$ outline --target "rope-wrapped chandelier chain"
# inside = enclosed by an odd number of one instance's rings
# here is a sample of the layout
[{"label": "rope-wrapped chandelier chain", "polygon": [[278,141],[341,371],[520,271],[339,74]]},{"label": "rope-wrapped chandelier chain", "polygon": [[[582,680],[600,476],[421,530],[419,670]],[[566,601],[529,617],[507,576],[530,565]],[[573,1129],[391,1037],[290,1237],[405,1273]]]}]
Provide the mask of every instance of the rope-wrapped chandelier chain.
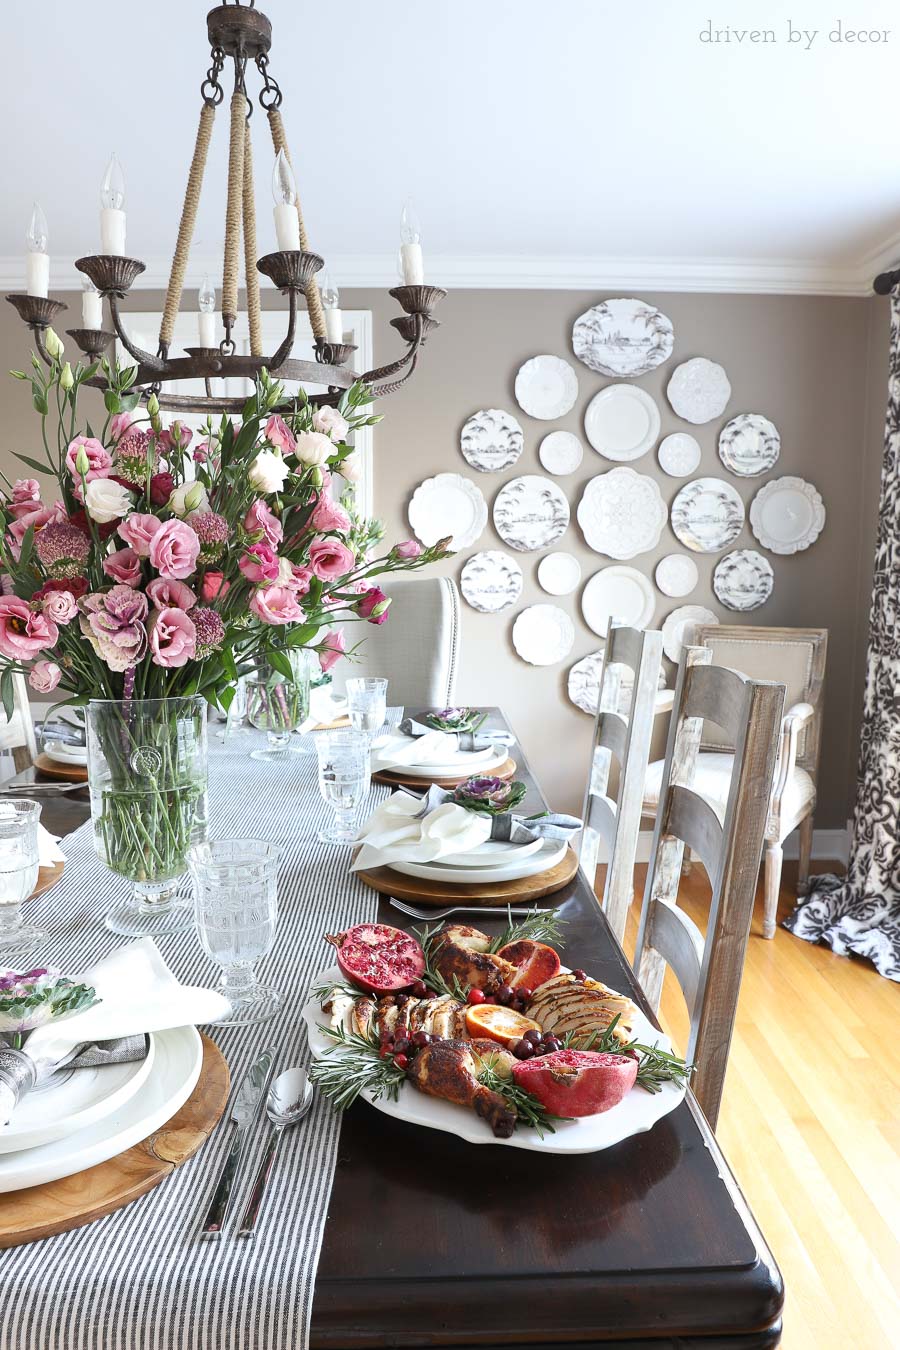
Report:
[{"label": "rope-wrapped chandelier chain", "polygon": [[259,274],[256,266],[257,256],[257,243],[252,149],[249,119],[245,121],[244,130],[243,191],[242,195],[245,278],[251,356],[262,356],[261,309]]},{"label": "rope-wrapped chandelier chain", "polygon": [[246,97],[242,89],[236,87],[231,99],[231,113],[224,252],[222,316],[225,329],[225,341],[222,349],[226,355],[234,352],[234,344],[232,335],[238,312],[239,262],[244,182],[244,156],[246,121]]},{"label": "rope-wrapped chandelier chain", "polygon": [[159,337],[160,354],[164,356],[172,342],[175,324],[180,306],[188,260],[195,227],[200,197],[217,104],[213,101],[204,101],[201,111],[176,244],[173,257]]}]

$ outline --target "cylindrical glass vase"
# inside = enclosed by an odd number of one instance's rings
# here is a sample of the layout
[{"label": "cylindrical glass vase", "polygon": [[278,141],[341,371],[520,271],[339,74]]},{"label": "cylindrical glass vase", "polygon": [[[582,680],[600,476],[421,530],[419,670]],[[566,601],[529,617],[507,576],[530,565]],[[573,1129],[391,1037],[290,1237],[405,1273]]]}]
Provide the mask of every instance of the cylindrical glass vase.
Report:
[{"label": "cylindrical glass vase", "polygon": [[250,757],[256,760],[280,762],[297,753],[302,753],[292,734],[309,718],[310,696],[310,653],[305,649],[286,649],[282,654],[290,664],[291,678],[265,660],[260,660],[254,673],[246,678],[247,719],[252,726],[267,733],[266,748],[253,750]]}]

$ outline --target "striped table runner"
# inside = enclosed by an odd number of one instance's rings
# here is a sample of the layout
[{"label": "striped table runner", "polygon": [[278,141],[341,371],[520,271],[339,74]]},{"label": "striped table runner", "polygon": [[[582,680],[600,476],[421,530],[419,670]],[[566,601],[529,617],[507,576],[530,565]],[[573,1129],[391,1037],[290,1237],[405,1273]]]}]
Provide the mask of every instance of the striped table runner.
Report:
[{"label": "striped table runner", "polygon": [[[302,1350],[306,1348],[316,1271],[336,1159],[340,1121],[319,1096],[305,1122],[284,1136],[254,1240],[203,1241],[196,1238],[229,1145],[229,1129],[220,1127],[204,1147],[155,1190],[128,1207],[82,1229],[0,1253],[0,1350]],[[298,1015],[313,978],[331,962],[321,935],[375,917],[376,897],[348,872],[349,850],[319,843],[316,834],[333,818],[318,794],[316,756],[293,756],[285,766],[251,761],[252,737],[238,733],[223,746],[210,725],[210,835],[277,840],[285,849],[279,880],[279,924],[273,953],[257,966],[261,978],[285,993],[280,1017],[259,1027],[215,1031],[235,1085],[266,1045],[277,1045],[276,1071],[308,1061],[305,1030]],[[89,822],[62,841],[67,860],[62,882],[30,908],[30,917],[47,929],[50,939],[40,958],[72,973],[126,940],[107,931],[102,915],[127,888],[94,857]],[[167,961],[183,981],[213,985],[219,975],[190,930],[156,939]],[[261,1156],[266,1130],[258,1127],[246,1156],[245,1189]],[[375,785],[366,810],[372,810],[388,791]]]}]

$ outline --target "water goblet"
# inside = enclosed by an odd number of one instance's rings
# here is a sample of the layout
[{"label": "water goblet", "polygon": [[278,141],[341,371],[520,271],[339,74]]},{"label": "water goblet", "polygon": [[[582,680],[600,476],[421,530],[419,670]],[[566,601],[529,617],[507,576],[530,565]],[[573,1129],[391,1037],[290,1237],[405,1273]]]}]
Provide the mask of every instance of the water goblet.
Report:
[{"label": "water goblet", "polygon": [[190,850],[189,865],[194,888],[196,929],[202,948],[223,971],[219,988],[230,1005],[230,1012],[216,1023],[222,1026],[246,1026],[269,1020],[277,1012],[283,997],[278,990],[258,983],[253,965],[270,951],[274,940],[277,920],[277,865],[282,850],[275,844],[249,839],[225,839],[196,845]]},{"label": "water goblet", "polygon": [[340,844],[353,844],[356,834],[356,815],[369,790],[370,777],[369,745],[366,733],[352,730],[319,733],[316,745],[318,755],[320,792],[324,800],[333,807],[335,818],[335,824],[319,833],[319,841]]},{"label": "water goblet", "polygon": [[386,718],[386,705],[388,681],[380,678],[354,677],[346,680],[345,688],[348,705],[348,714],[353,728],[366,734],[370,745],[375,735],[381,730]]},{"label": "water goblet", "polygon": [[37,883],[39,867],[38,846],[38,826],[41,810],[39,802],[23,799],[0,802],[0,955],[15,948],[29,950],[43,939],[44,933],[33,925],[24,922],[21,911],[22,904],[33,892]]},{"label": "water goblet", "polygon": [[247,717],[253,727],[267,732],[267,747],[251,751],[251,759],[263,761],[283,761],[299,751],[292,743],[293,732],[309,717],[309,663],[307,653],[301,649],[285,650],[281,654],[290,664],[292,674],[290,678],[267,661],[260,661],[254,674],[248,677],[246,687]]}]

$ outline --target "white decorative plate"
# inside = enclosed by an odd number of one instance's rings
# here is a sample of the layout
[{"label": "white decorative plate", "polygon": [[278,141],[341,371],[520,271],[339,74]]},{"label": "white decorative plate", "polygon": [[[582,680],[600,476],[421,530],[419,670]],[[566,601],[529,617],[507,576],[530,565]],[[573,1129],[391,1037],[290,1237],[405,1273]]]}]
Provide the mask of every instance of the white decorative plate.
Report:
[{"label": "white decorative plate", "polygon": [[510,607],[516,603],[522,591],[523,577],[521,568],[515,558],[500,550],[488,550],[474,554],[466,561],[461,573],[460,583],[463,596],[470,606],[482,613],[494,613]]},{"label": "white decorative plate", "polygon": [[727,608],[737,611],[751,611],[763,605],[772,593],[774,581],[773,569],[767,559],[756,550],[742,549],[727,554],[717,562],[713,576],[713,589],[716,596]]},{"label": "white decorative plate", "polygon": [[615,298],[600,303],[588,310],[574,322],[572,338],[574,354],[589,368],[601,374],[613,377],[637,377],[647,374],[671,357],[674,344],[674,332],[671,320],[654,307],[636,299]]},{"label": "white decorative plate", "polygon": [[718,617],[706,607],[689,605],[675,609],[665,620],[662,629],[664,654],[673,662],[678,663],[683,645],[690,640],[692,627],[698,624],[718,624]]},{"label": "white decorative plate", "polygon": [[[569,698],[578,708],[592,716],[596,716],[599,707],[600,687],[604,653],[602,649],[582,658],[571,667],[568,674],[567,689]],[[619,668],[619,688],[618,711],[623,714],[627,714],[630,704],[633,682],[633,672],[626,665]],[[666,673],[661,667],[658,678],[658,688],[662,689],[665,685]]]},{"label": "white decorative plate", "polygon": [[718,552],[728,547],[739,535],[744,523],[745,514],[743,501],[735,488],[724,480],[711,477],[701,477],[685,485],[674,499],[671,510],[671,525],[673,531],[682,544],[696,552]]},{"label": "white decorative plate", "polygon": [[687,433],[678,432],[665,437],[658,448],[657,457],[662,470],[671,477],[689,477],[697,470],[701,459],[701,447],[695,438]]},{"label": "white decorative plate", "polygon": [[571,410],[578,398],[578,380],[575,371],[569,363],[562,358],[545,354],[529,359],[518,371],[515,383],[515,395],[520,407],[529,415],[540,420],[552,420],[563,416]]},{"label": "white decorative plate", "polygon": [[548,547],[564,534],[570,520],[568,500],[558,485],[542,475],[525,475],[513,479],[503,486],[494,501],[493,518],[498,534],[509,546],[519,551],[533,551]]},{"label": "white decorative plate", "polygon": [[445,884],[474,885],[514,880],[537,875],[559,864],[564,857],[568,846],[566,841],[540,840],[540,848],[531,855],[497,865],[486,865],[470,867],[450,866],[438,861],[429,863],[395,862],[388,864],[393,871],[406,875],[439,881]]},{"label": "white decorative plate", "polygon": [[[396,1102],[384,1097],[373,1100],[371,1092],[365,1089],[360,1096],[376,1109],[396,1119],[449,1133],[459,1139],[475,1144],[516,1148],[548,1154],[579,1154],[600,1151],[636,1134],[650,1130],[656,1122],[676,1108],[684,1098],[686,1087],[667,1082],[656,1095],[634,1088],[617,1106],[601,1114],[560,1122],[541,1139],[534,1130],[519,1127],[509,1139],[496,1139],[487,1123],[471,1109],[419,1092],[410,1082],[401,1085]],[[307,1026],[310,1052],[318,1060],[334,1043],[319,1029],[326,1019],[317,1001],[309,998],[301,1012]],[[641,1042],[671,1052],[671,1041],[655,1028],[639,1010],[633,1014],[634,1035]],[[331,966],[310,982],[313,988],[343,979],[337,966]]]},{"label": "white decorative plate", "polygon": [[763,546],[778,554],[789,555],[806,549],[817,539],[824,526],[826,513],[820,494],[813,485],[800,478],[788,476],[770,481],[760,488],[750,505],[750,520],[753,533]]},{"label": "white decorative plate", "polygon": [[461,773],[485,773],[502,765],[508,757],[507,746],[490,746],[480,751],[446,751],[446,758],[439,761],[434,759],[411,762],[407,760],[397,763],[397,751],[408,749],[413,738],[399,734],[379,739],[371,757],[373,771],[401,772],[417,777],[444,776]]},{"label": "white decorative plate", "polygon": [[720,365],[702,357],[697,357],[680,364],[673,373],[667,388],[667,396],[674,411],[685,420],[694,424],[704,424],[719,416],[724,412],[731,395],[731,386],[724,368]]},{"label": "white decorative plate", "polygon": [[642,629],[646,627],[654,616],[655,600],[652,585],[648,577],[633,567],[623,566],[610,566],[596,573],[585,586],[581,599],[583,618],[592,631],[605,639],[610,620],[632,627]]},{"label": "white decorative plate", "polygon": [[447,536],[451,536],[451,551],[456,552],[475,543],[485,528],[487,521],[487,507],[483,494],[472,480],[454,473],[441,473],[422,482],[414,493],[408,509],[409,522],[417,538],[427,547]]},{"label": "white decorative plate", "polygon": [[626,467],[619,467],[591,479],[586,485],[577,510],[577,519],[589,548],[619,560],[626,560],[656,547],[667,519],[668,512],[655,479]]},{"label": "white decorative plate", "polygon": [[544,591],[555,596],[570,594],[579,584],[582,573],[581,566],[576,557],[569,552],[560,551],[549,554],[542,558],[538,568],[538,581]]},{"label": "white decorative plate", "polygon": [[87,746],[74,746],[55,740],[51,740],[44,745],[44,753],[55,762],[66,765],[83,767],[87,767]]},{"label": "white decorative plate", "polygon": [[513,415],[503,410],[487,409],[475,413],[464,424],[461,434],[461,451],[468,464],[479,472],[498,472],[514,465],[521,455],[524,447],[524,435],[521,427]]},{"label": "white decorative plate", "polygon": [[526,843],[516,844],[510,841],[496,840],[488,840],[470,851],[441,856],[440,862],[443,866],[450,868],[474,866],[483,867],[493,867],[523,858],[539,850],[543,842],[540,837]]},{"label": "white decorative plate", "polygon": [[566,475],[576,471],[582,462],[583,447],[579,438],[572,433],[565,431],[553,431],[543,438],[539,448],[539,460],[546,471],[558,475]]},{"label": "white decorative plate", "polygon": [[699,578],[697,565],[692,558],[684,554],[668,554],[656,565],[655,578],[657,587],[664,595],[674,598],[678,598],[688,595],[696,588]]},{"label": "white decorative plate", "polygon": [[721,431],[718,444],[719,457],[726,467],[738,476],[747,477],[759,476],[772,468],[779,458],[781,445],[779,432],[771,421],[760,414],[751,413],[738,415],[730,420]]},{"label": "white decorative plate", "polygon": [[584,424],[587,438],[596,451],[610,460],[625,462],[636,460],[651,449],[659,434],[661,418],[657,404],[645,390],[631,385],[615,384],[606,387],[593,397],[586,410]]},{"label": "white decorative plate", "polygon": [[526,608],[517,617],[513,626],[512,636],[513,644],[519,656],[525,661],[534,665],[548,665],[557,663],[567,657],[574,643],[575,634],[572,620],[560,607],[547,604],[537,604]]}]

